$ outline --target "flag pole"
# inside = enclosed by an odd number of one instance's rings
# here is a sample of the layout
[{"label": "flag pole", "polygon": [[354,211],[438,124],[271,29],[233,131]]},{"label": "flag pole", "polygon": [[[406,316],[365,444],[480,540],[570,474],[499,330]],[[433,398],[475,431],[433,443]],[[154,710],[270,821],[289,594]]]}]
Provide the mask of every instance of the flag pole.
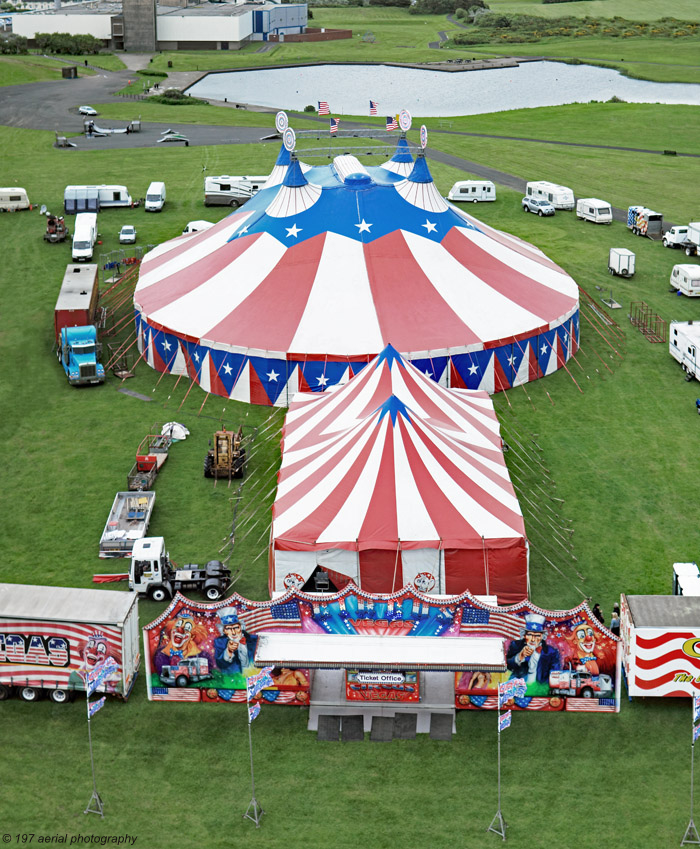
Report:
[{"label": "flag pole", "polygon": [[91,812],[98,814],[103,818],[104,814],[103,803],[97,789],[95,768],[91,735],[91,721],[90,712],[89,689],[86,681],[86,704],[88,731],[89,746],[93,785],[93,791],[88,805],[84,811],[84,815]]},{"label": "flag pole", "polygon": [[694,750],[696,730],[695,726],[696,712],[696,697],[691,698],[693,723],[692,724],[691,743],[691,769],[690,792],[690,820],[680,845],[694,844],[696,845],[700,844],[700,837],[696,828],[693,817],[694,799]]},{"label": "flag pole", "polygon": [[256,799],[255,792],[253,755],[251,723],[249,713],[248,716],[248,726],[249,740],[250,760],[251,774],[252,798],[244,815],[243,818],[250,818],[259,828],[262,815],[265,813]]},{"label": "flag pole", "polygon": [[497,720],[498,742],[497,747],[498,757],[497,761],[498,779],[498,809],[487,831],[492,831],[502,837],[503,842],[506,840],[506,824],[503,818],[501,810],[501,761],[500,752],[501,748],[500,744],[501,732],[500,726],[501,708],[501,699],[499,690],[498,705],[496,712]]}]

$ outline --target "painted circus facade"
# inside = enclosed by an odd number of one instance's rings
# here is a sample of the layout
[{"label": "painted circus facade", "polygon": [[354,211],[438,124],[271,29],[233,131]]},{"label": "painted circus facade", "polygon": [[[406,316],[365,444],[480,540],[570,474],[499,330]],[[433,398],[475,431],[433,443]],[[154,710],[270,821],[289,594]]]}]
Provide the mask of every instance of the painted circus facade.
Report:
[{"label": "painted circus facade", "polygon": [[393,159],[380,166],[365,166],[352,155],[336,156],[331,165],[309,168],[283,148],[264,190],[210,229],[175,238],[153,249],[143,260],[134,299],[138,344],[143,357],[156,371],[187,375],[207,392],[257,404],[286,406],[297,391],[321,391],[351,378],[389,343],[418,368],[444,386],[497,392],[544,376],[560,368],[578,350],[579,302],[576,282],[533,245],[486,225],[445,201],[436,188],[422,153],[414,160],[403,138]]},{"label": "painted circus facade", "polygon": [[[236,594],[213,604],[192,601],[179,594],[162,615],[143,629],[149,699],[153,700],[207,702],[245,702],[247,678],[259,671],[253,658],[260,633],[315,634],[321,658],[324,639],[331,635],[353,635],[427,637],[435,640],[435,657],[440,655],[440,639],[503,638],[506,672],[473,671],[455,674],[454,689],[455,708],[470,710],[496,709],[498,683],[517,677],[526,680],[526,695],[514,699],[510,707],[517,710],[618,712],[620,696],[620,640],[597,621],[585,603],[568,611],[546,611],[526,601],[512,606],[492,606],[467,593],[457,596],[429,596],[407,587],[396,593],[381,595],[365,593],[352,584],[335,594],[310,594],[294,590],[270,602],[252,602]],[[421,697],[421,670],[345,670],[347,700],[417,702]],[[306,706],[312,701],[314,669],[272,669],[273,685],[262,692],[262,701],[271,704]]]}]

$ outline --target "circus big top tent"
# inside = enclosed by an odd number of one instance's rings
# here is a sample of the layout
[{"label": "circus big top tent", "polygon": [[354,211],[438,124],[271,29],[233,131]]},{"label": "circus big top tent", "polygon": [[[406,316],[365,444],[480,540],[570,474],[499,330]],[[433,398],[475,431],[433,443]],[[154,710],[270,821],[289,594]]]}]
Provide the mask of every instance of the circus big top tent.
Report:
[{"label": "circus big top tent", "polygon": [[519,602],[528,596],[528,548],[522,516],[504,461],[499,426],[490,397],[486,392],[443,388],[389,347],[348,383],[327,394],[302,393],[292,401],[284,426],[282,460],[272,522],[270,561],[271,591],[303,587],[321,566],[338,590],[352,580],[366,592],[393,592],[408,584],[426,593],[457,594],[466,591],[496,595],[500,604]]},{"label": "circus big top tent", "polygon": [[283,148],[265,189],[213,227],[165,242],[144,257],[134,299],[139,346],[146,360],[157,370],[188,375],[207,392],[255,403],[286,406],[296,391],[320,391],[353,376],[389,342],[418,367],[446,386],[497,391],[556,371],[576,351],[578,342],[578,290],[575,282],[536,247],[486,225],[447,203],[437,190],[422,154],[414,161],[404,140],[394,158],[382,166],[365,167],[355,156],[341,155],[323,167],[304,166]]}]

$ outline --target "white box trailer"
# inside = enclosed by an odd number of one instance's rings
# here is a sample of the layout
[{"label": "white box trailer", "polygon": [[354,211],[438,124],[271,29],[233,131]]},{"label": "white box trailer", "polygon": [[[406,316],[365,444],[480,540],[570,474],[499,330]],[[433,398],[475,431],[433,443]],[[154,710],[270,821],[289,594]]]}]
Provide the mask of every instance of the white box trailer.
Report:
[{"label": "white box trailer", "polygon": [[610,274],[628,278],[634,276],[636,258],[634,253],[628,249],[620,248],[610,248],[609,255],[608,269]]},{"label": "white box trailer", "polygon": [[575,208],[575,200],[573,191],[568,187],[556,184],[546,181],[531,181],[526,184],[526,195],[542,199],[547,200],[553,205],[555,209],[572,210]]},{"label": "white box trailer", "polygon": [[629,697],[639,696],[678,697],[700,694],[700,597],[677,595],[644,596],[622,594],[621,599],[621,635],[623,647],[623,664]]},{"label": "white box trailer", "polygon": [[686,375],[688,382],[694,378],[700,380],[700,364],[698,360],[698,352],[700,348],[700,324],[692,321],[683,322],[671,321],[669,328],[669,352],[674,359],[680,363]]},{"label": "white box trailer", "polygon": [[11,212],[26,209],[31,209],[31,205],[28,198],[26,189],[17,187],[4,187],[0,189],[0,211]]},{"label": "white box trailer", "polygon": [[41,586],[1,583],[0,588],[0,701],[15,694],[25,701],[34,702],[46,694],[56,703],[68,702],[78,691],[85,692],[85,673],[110,656],[118,667],[107,679],[101,690],[127,698],[133,686],[140,664],[138,608],[138,596],[134,593],[88,589]]},{"label": "white box trailer", "polygon": [[678,264],[673,266],[672,272],[670,278],[670,285],[678,292],[690,297],[700,297],[700,266],[691,264]]},{"label": "white box trailer", "polygon": [[595,198],[584,198],[577,200],[576,207],[576,215],[579,220],[587,220],[599,224],[608,224],[612,223],[612,209],[609,202]]},{"label": "white box trailer", "polygon": [[496,200],[496,189],[495,185],[492,181],[467,180],[455,182],[448,194],[447,199],[451,201],[464,202],[484,202]]},{"label": "white box trailer", "polygon": [[206,177],[204,183],[204,206],[215,206],[220,205],[236,207],[248,200],[261,189],[265,187],[269,175],[259,176],[235,176],[223,175]]}]

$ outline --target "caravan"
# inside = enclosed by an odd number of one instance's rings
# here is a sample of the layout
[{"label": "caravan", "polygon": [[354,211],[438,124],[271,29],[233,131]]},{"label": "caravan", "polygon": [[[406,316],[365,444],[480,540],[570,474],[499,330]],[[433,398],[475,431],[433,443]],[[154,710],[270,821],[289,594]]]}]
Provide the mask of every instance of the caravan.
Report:
[{"label": "caravan", "polygon": [[248,200],[261,189],[265,187],[268,176],[232,176],[225,175],[219,176],[206,177],[204,183],[204,206],[222,205],[236,207]]},{"label": "caravan", "polygon": [[596,198],[585,198],[577,200],[576,209],[576,215],[579,220],[586,220],[600,224],[609,224],[613,222],[611,205],[607,202]]},{"label": "caravan", "polygon": [[84,213],[80,213],[76,216],[73,241],[72,246],[72,257],[74,262],[82,261],[91,259],[93,255],[93,250],[97,237],[97,214],[93,212],[88,212]]},{"label": "caravan", "polygon": [[496,201],[496,189],[494,183],[490,181],[467,180],[456,182],[450,190],[447,199],[451,201],[467,202]]},{"label": "caravan", "polygon": [[545,181],[533,181],[526,184],[526,195],[535,198],[549,201],[555,209],[572,210],[575,208],[575,204],[574,193],[570,188],[549,182]]},{"label": "caravan", "polygon": [[12,212],[25,209],[31,209],[26,190],[23,188],[11,187],[9,188],[0,188],[0,211],[7,211]]},{"label": "caravan", "polygon": [[98,212],[101,208],[118,207],[130,207],[134,204],[126,186],[116,185],[101,185],[97,186],[75,185],[66,187],[64,194],[64,209],[67,214],[74,214],[82,212]]},{"label": "caravan", "polygon": [[700,266],[693,264],[676,264],[673,268],[670,278],[670,286],[679,293],[684,294],[690,297],[700,297]]},{"label": "caravan", "polygon": [[700,350],[700,323],[696,323],[692,321],[672,321],[669,326],[670,341],[669,346],[669,353],[682,367],[686,375],[686,380],[690,381],[695,378],[700,380],[700,362],[698,358],[698,350]]}]

